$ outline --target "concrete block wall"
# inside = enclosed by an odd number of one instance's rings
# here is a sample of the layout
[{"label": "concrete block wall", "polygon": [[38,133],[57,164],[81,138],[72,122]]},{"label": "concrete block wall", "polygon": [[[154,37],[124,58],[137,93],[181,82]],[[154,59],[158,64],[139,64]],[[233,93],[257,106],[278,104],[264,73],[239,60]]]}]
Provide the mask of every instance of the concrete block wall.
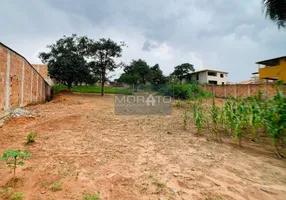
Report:
[{"label": "concrete block wall", "polygon": [[[207,91],[213,94],[215,97],[220,98],[226,98],[230,96],[237,98],[246,98],[248,97],[257,95],[259,91],[265,96],[270,97],[271,97],[277,94],[276,87],[276,85],[272,84],[234,84],[232,85],[204,85],[203,88]],[[286,85],[282,86],[285,90]]]},{"label": "concrete block wall", "polygon": [[21,107],[30,104],[42,103],[46,101],[50,96],[50,86],[40,74],[25,58],[15,51],[1,43],[0,44],[0,112],[4,111],[8,111],[16,107]]},{"label": "concrete block wall", "polygon": [[39,64],[32,64],[32,65],[40,74],[45,80],[48,84],[52,86],[54,85],[54,81],[49,77],[48,72],[48,67],[47,65]]}]

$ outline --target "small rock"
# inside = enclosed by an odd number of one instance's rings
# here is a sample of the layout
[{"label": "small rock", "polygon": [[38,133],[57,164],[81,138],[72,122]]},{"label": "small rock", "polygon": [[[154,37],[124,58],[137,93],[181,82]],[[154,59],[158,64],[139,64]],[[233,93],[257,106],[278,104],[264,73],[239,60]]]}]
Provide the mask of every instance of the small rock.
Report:
[{"label": "small rock", "polygon": [[116,175],[118,174],[116,173],[114,173],[107,176],[108,180],[109,179],[115,176]]},{"label": "small rock", "polygon": [[177,173],[172,174],[176,177],[178,177],[180,175]]},{"label": "small rock", "polygon": [[211,157],[213,155],[211,153],[207,153],[207,156]]},{"label": "small rock", "polygon": [[63,164],[65,162],[61,161],[60,160],[60,164]]},{"label": "small rock", "polygon": [[172,189],[172,192],[175,193],[178,191],[176,189]]},{"label": "small rock", "polygon": [[41,191],[41,194],[45,194],[45,191]]}]

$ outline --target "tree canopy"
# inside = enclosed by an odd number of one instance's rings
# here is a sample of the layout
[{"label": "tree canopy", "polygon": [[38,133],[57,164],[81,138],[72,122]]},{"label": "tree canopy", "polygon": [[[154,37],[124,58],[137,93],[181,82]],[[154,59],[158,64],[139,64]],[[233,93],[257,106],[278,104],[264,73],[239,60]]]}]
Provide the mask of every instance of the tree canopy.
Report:
[{"label": "tree canopy", "polygon": [[124,72],[121,76],[119,80],[122,82],[129,84],[136,85],[149,83],[153,85],[166,83],[166,78],[163,74],[163,73],[158,64],[157,64],[152,67],[149,66],[146,61],[142,60],[143,59],[140,59],[136,60],[132,60],[132,62],[128,65],[124,67]]},{"label": "tree canopy", "polygon": [[73,84],[79,81],[83,81],[84,77],[89,73],[86,66],[86,62],[84,58],[84,54],[83,54],[85,47],[84,43],[86,42],[86,38],[82,37],[78,37],[74,33],[71,37],[64,36],[61,39],[57,40],[55,44],[50,45],[46,46],[51,50],[47,53],[42,51],[39,55],[39,57],[42,61],[44,63],[48,65],[48,71],[51,78],[55,78],[58,82],[68,86],[69,90]]},{"label": "tree canopy", "polygon": [[277,24],[278,28],[282,28],[281,27],[285,28],[286,26],[286,0],[262,0],[263,9],[266,15],[266,17],[268,17]]},{"label": "tree canopy", "polygon": [[170,76],[172,76],[176,78],[181,82],[182,82],[185,77],[190,73],[194,71],[195,71],[194,66],[192,64],[188,63],[183,63],[183,64],[176,66],[173,73],[172,72]]},{"label": "tree canopy", "polygon": [[46,47],[49,48],[49,52],[40,52],[39,57],[43,63],[48,64],[48,71],[51,78],[54,78],[60,83],[68,86],[69,90],[71,89],[72,85],[77,85],[78,83],[95,84],[99,80],[101,81],[102,89],[101,94],[104,95],[104,84],[107,79],[107,73],[116,69],[121,65],[116,63],[115,59],[121,57],[122,53],[122,48],[126,44],[122,42],[118,44],[110,39],[106,39],[102,38],[97,41],[90,39],[86,36],[82,37],[79,37],[74,33],[71,37],[64,36],[61,39],[57,40],[55,44],[49,45]]},{"label": "tree canopy", "polygon": [[101,93],[102,97],[104,94],[104,84],[106,81],[106,77],[108,72],[113,71],[121,65],[121,63],[116,63],[115,59],[121,57],[122,55],[122,47],[127,45],[125,45],[124,41],[119,44],[118,44],[110,39],[106,39],[102,38],[98,41],[93,41],[92,39],[89,43],[87,52],[88,56],[92,59],[92,63],[90,66],[94,74],[98,74],[100,75],[101,85]]}]

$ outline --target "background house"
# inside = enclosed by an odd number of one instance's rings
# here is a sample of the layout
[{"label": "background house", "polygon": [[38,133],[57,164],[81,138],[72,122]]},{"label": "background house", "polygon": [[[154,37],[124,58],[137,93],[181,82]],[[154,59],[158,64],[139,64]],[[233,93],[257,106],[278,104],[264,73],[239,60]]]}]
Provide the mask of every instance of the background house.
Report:
[{"label": "background house", "polygon": [[228,72],[221,71],[208,69],[205,69],[197,71],[191,73],[191,80],[194,81],[195,81],[201,84],[208,84],[219,85],[223,85],[227,83],[226,77],[227,77]]},{"label": "background house", "polygon": [[271,81],[281,80],[285,82],[286,82],[286,56],[282,56],[284,57],[280,57],[262,61],[256,62],[256,64],[263,65],[263,66],[261,69],[260,67],[258,73],[259,75],[259,79],[262,80],[273,80]]}]

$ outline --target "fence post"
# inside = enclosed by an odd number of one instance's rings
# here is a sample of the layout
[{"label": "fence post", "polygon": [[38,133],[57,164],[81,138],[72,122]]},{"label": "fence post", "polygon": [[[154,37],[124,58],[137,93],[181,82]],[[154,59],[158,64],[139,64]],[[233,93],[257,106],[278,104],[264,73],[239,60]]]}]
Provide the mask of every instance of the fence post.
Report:
[{"label": "fence post", "polygon": [[226,85],[224,85],[224,96],[226,99]]},{"label": "fence post", "polygon": [[248,84],[248,96],[249,98],[251,94],[250,91],[250,84]]}]

